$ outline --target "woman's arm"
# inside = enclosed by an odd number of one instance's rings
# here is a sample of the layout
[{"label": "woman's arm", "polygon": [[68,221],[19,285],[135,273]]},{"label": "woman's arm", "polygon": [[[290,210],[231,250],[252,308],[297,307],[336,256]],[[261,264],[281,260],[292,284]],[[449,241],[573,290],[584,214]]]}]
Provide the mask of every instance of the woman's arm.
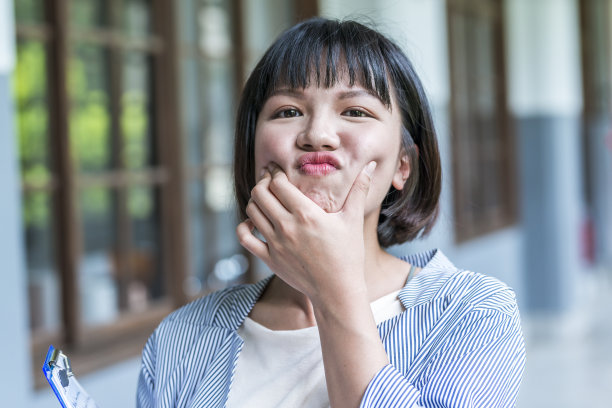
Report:
[{"label": "woman's arm", "polygon": [[[417,401],[424,407],[476,407],[489,408],[514,407],[516,402],[525,362],[525,347],[520,322],[520,318],[513,292],[509,288],[483,295],[483,290],[479,291],[479,303],[475,305],[460,305],[452,311],[447,312],[460,315],[448,332],[432,334],[440,340],[435,347],[427,352],[427,361],[415,363],[423,365],[418,384],[412,384],[396,369],[391,365],[387,366],[376,375],[367,388],[361,406],[374,408],[404,406],[409,407],[416,406]],[[455,313],[459,307],[463,309],[460,313]]]},{"label": "woman's arm", "polygon": [[379,371],[389,364],[389,360],[377,330],[366,293],[360,296],[348,296],[322,302],[313,306],[320,335],[326,379],[330,401],[332,407],[358,407],[368,385]]},{"label": "woman's arm", "polygon": [[514,407],[525,363],[525,348],[518,308],[512,289],[506,288],[482,299],[457,323],[441,345],[439,355],[433,360],[428,368],[430,375],[428,380],[421,390],[423,405],[435,405],[440,401],[443,406],[492,407]]},{"label": "woman's arm", "polygon": [[155,380],[155,376],[154,372],[156,351],[155,353],[155,331],[148,340],[143,350],[142,355],[141,369],[139,375],[137,389],[136,400],[138,408],[153,408],[155,404],[154,398]]}]

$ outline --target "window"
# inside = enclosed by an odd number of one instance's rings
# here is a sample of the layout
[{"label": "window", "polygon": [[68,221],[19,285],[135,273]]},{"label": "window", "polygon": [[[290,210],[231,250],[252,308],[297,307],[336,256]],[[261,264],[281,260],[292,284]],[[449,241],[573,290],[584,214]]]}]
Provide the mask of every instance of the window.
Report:
[{"label": "window", "polygon": [[612,0],[580,0],[580,13],[582,34],[583,70],[585,112],[590,116],[597,115],[609,116],[612,112],[612,54],[611,50],[612,44]]},{"label": "window", "polygon": [[584,254],[587,260],[593,262],[599,259],[605,259],[608,252],[605,243],[610,241],[610,222],[609,211],[612,194],[609,184],[609,158],[612,151],[612,0],[582,0],[578,3],[580,8],[583,96],[584,105],[583,124],[583,181],[588,221],[584,232],[585,241]]},{"label": "window", "polygon": [[582,58],[585,132],[583,139],[585,156],[585,177],[586,197],[588,204],[592,205],[593,198],[592,173],[595,169],[588,165],[590,156],[597,145],[602,133],[608,133],[612,114],[612,0],[581,0],[580,5]]},{"label": "window", "polygon": [[222,288],[244,276],[249,263],[236,240],[234,231],[237,223],[233,201],[232,163],[234,119],[239,77],[232,21],[236,12],[228,2],[208,0],[196,2],[179,2],[180,38],[178,50],[181,105],[180,119],[184,154],[183,166],[188,223],[189,263],[186,285],[188,296],[198,296],[204,288],[212,290]]},{"label": "window", "polygon": [[449,43],[451,76],[452,160],[456,241],[460,242],[479,236],[512,224],[516,219],[516,197],[514,185],[514,149],[506,103],[502,16],[502,2],[485,0],[448,0]]},{"label": "window", "polygon": [[[187,154],[198,142],[200,154],[220,160],[201,160],[196,164],[210,166],[194,172],[183,155],[180,122],[175,23],[172,2],[137,0],[61,0],[53,1],[21,0],[15,3],[17,21],[18,59],[14,82],[23,196],[23,227],[25,232],[34,372],[39,373],[40,358],[50,343],[70,351],[74,363],[84,372],[140,352],[146,337],[165,314],[197,294],[243,279],[248,265],[233,235],[234,223],[227,193],[229,184],[228,168],[236,84],[229,68],[234,65],[233,17],[219,7],[215,11],[225,14],[224,25],[214,32],[201,31],[205,25],[198,26],[197,39],[224,48],[215,55],[197,56],[203,76],[189,78],[182,91],[195,90],[196,104],[185,104],[184,116],[194,112],[199,116],[202,106],[210,107],[185,143]],[[190,225],[206,226],[207,236],[188,237]],[[207,261],[194,264],[194,272],[188,269],[189,261],[205,251]],[[205,3],[181,2],[197,10]],[[207,275],[223,277],[213,286]],[[195,286],[194,276],[203,283]],[[39,384],[43,376],[33,376]]]},{"label": "window", "polygon": [[27,0],[15,2],[17,25],[17,66],[14,78],[23,197],[23,224],[26,240],[30,316],[35,372],[39,371],[40,359],[50,342],[69,350],[84,371],[134,354],[141,347],[145,336],[176,303],[169,281],[168,261],[177,257],[165,242],[181,231],[167,229],[170,219],[167,215],[175,205],[167,192],[171,167],[161,154],[172,142],[163,131],[172,117],[159,118],[162,63],[171,44],[160,35],[155,18],[158,10],[147,0],[99,1],[90,0],[56,1]]}]

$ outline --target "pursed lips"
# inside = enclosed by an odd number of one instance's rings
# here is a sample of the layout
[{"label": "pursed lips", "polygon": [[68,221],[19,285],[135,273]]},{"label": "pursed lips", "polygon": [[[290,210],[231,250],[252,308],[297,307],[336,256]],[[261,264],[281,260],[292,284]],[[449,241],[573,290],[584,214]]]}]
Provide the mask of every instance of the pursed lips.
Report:
[{"label": "pursed lips", "polygon": [[299,157],[298,162],[298,170],[304,174],[315,176],[324,176],[334,172],[340,168],[339,160],[332,153],[322,152],[312,152],[310,153],[306,153]]}]

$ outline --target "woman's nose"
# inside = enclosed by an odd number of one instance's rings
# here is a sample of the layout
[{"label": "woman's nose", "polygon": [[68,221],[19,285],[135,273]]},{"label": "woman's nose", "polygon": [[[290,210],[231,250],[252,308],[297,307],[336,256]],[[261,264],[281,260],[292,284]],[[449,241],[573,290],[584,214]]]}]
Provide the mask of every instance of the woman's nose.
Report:
[{"label": "woman's nose", "polygon": [[339,144],[339,138],[330,118],[318,117],[311,117],[306,126],[298,136],[297,141],[299,147],[305,150],[313,151],[326,150],[334,150],[338,148]]}]

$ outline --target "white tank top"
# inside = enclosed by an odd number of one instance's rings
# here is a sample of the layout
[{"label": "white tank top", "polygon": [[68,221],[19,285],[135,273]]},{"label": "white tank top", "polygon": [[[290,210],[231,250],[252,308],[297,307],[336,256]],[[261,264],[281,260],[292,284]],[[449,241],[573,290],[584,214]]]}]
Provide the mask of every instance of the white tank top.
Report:
[{"label": "white tank top", "polygon": [[[238,359],[226,407],[231,408],[257,408],[288,407],[321,408],[330,406],[326,386],[319,334],[316,326],[297,330],[271,330],[247,317],[237,332],[245,342]],[[372,313],[377,324],[400,314],[405,310],[397,297],[399,290],[382,297],[371,303]]]}]

